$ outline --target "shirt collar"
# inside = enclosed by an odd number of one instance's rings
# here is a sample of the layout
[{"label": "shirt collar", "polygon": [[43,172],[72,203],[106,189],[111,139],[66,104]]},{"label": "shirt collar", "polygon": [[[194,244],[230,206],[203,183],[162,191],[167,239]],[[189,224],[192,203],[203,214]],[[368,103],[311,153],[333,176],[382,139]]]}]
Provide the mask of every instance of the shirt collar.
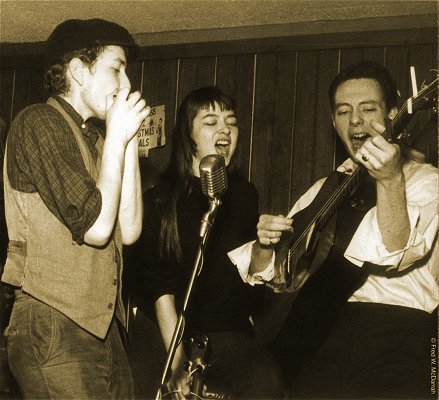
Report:
[{"label": "shirt collar", "polygon": [[72,106],[72,105],[61,97],[56,95],[53,96],[78,126],[80,129],[83,135],[94,143],[96,143],[99,135],[98,131],[94,125],[86,122]]}]

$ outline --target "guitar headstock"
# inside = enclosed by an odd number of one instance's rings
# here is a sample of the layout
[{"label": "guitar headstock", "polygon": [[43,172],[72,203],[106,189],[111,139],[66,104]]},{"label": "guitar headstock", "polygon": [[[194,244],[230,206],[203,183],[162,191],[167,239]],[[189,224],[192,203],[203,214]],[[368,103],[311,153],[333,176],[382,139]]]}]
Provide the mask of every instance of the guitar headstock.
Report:
[{"label": "guitar headstock", "polygon": [[430,109],[434,112],[437,113],[438,89],[438,79],[437,77],[428,84],[424,84],[417,94],[409,98],[408,98],[400,108],[394,119],[390,121],[390,124],[386,124],[386,132],[385,136],[389,141],[402,142],[409,142],[409,133],[405,131],[405,128],[409,122],[417,112]]},{"label": "guitar headstock", "polygon": [[424,84],[421,89],[417,94],[417,95],[412,97],[412,107],[413,111],[418,111],[433,108],[435,113],[437,110],[438,88],[438,78],[436,77],[433,81],[426,85]]}]

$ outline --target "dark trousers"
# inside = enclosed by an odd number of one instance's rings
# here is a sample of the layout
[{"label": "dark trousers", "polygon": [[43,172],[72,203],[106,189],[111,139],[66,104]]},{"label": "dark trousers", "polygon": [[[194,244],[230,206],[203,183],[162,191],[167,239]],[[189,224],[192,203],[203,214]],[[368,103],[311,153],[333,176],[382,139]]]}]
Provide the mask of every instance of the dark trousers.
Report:
[{"label": "dark trousers", "polygon": [[9,366],[19,385],[24,398],[39,399],[133,399],[133,385],[128,360],[123,347],[115,318],[112,323],[105,339],[100,339],[84,330],[62,314],[51,307],[22,292],[16,291],[16,296],[6,337]]},{"label": "dark trousers", "polygon": [[437,366],[437,315],[435,311],[432,315],[425,312],[411,308],[379,304],[354,302],[345,305],[323,345],[302,367],[289,392],[289,397],[296,399],[309,398],[336,399],[423,399],[436,398],[437,393],[436,381],[432,382],[431,366]]}]

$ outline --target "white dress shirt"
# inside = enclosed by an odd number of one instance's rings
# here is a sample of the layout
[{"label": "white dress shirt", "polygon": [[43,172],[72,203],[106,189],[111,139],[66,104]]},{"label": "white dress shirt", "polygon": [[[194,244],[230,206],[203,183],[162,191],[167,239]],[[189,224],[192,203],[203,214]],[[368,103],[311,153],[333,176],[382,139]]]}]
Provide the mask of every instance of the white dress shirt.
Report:
[{"label": "white dress shirt", "polygon": [[[376,205],[366,213],[347,248],[344,256],[351,262],[361,268],[366,261],[383,267],[383,271],[395,271],[402,272],[395,276],[391,274],[369,275],[365,283],[352,295],[348,301],[368,302],[397,305],[419,309],[429,312],[433,311],[439,304],[438,280],[439,276],[439,251],[437,242],[438,222],[438,169],[429,164],[421,164],[414,161],[407,161],[402,168],[405,178],[407,206],[411,229],[410,236],[404,248],[390,253],[384,246],[378,225]],[[228,253],[229,257],[237,267],[242,279],[251,285],[260,284],[273,279],[274,265],[274,254],[270,263],[264,271],[253,275],[248,274],[254,240]],[[326,177],[315,183],[295,204],[288,214],[289,218],[310,204],[322,186]],[[350,174],[356,165],[349,159],[336,170]]]}]

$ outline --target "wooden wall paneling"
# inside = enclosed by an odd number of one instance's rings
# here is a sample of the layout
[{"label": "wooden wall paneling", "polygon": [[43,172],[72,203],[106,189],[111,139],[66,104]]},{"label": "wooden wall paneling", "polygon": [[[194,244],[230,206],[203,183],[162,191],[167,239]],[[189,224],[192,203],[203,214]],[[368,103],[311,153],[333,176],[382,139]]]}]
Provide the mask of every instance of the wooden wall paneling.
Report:
[{"label": "wooden wall paneling", "polygon": [[141,90],[142,70],[142,64],[144,64],[140,61],[136,61],[138,62],[131,62],[127,64],[127,68],[126,70],[128,78],[129,76],[132,91],[134,91]]},{"label": "wooden wall paneling", "polygon": [[271,191],[274,186],[272,179],[272,162],[275,157],[272,146],[274,131],[275,105],[275,76],[277,64],[277,58],[276,54],[262,54],[257,56],[256,61],[256,73],[254,103],[254,114],[250,171],[250,179],[255,185],[259,193],[261,213],[272,213],[276,211],[270,208]]},{"label": "wooden wall paneling", "polygon": [[427,44],[423,45],[413,45],[409,47],[409,65],[415,67],[416,77],[418,89],[420,89],[423,82],[426,83],[430,82],[436,74],[431,70],[438,68],[436,59],[433,59],[433,53],[432,48],[437,48],[437,45]]},{"label": "wooden wall paneling", "polygon": [[338,72],[338,50],[321,50],[318,56],[318,75],[317,80],[315,137],[315,142],[313,154],[314,163],[312,171],[312,182],[326,176],[336,167],[334,157],[336,138],[336,134],[332,124],[330,102],[328,91],[330,84]]},{"label": "wooden wall paneling", "polygon": [[399,107],[411,94],[411,89],[409,78],[409,54],[407,46],[389,46],[386,50],[386,66],[392,74],[400,93],[400,97],[398,103]]},{"label": "wooden wall paneling", "polygon": [[151,186],[158,174],[162,173],[168,165],[171,153],[172,139],[172,134],[175,118],[175,105],[177,81],[178,60],[169,60],[145,61],[143,65],[142,95],[150,106],[165,105],[165,127],[166,143],[163,147],[151,149],[147,158],[141,158],[141,166],[143,186],[145,189]]},{"label": "wooden wall paneling", "polygon": [[286,214],[289,210],[291,205],[290,192],[290,184],[292,177],[292,161],[291,152],[293,147],[294,129],[294,124],[296,104],[299,100],[296,95],[298,52],[278,53],[277,68],[275,78],[276,89],[275,94],[276,105],[275,109],[274,130],[271,148],[272,161],[271,165],[270,194],[269,205],[271,212]]},{"label": "wooden wall paneling", "polygon": [[14,77],[15,70],[9,69],[11,70],[0,70],[0,116],[2,117],[9,128],[11,121],[11,113],[13,97]]},{"label": "wooden wall paneling", "polygon": [[178,106],[187,94],[194,89],[208,85],[213,85],[215,81],[216,57],[201,57],[197,58],[189,58],[180,60],[179,76],[177,77],[178,81],[178,92],[177,97]]},{"label": "wooden wall paneling", "polygon": [[365,60],[365,58],[364,49],[360,47],[355,47],[357,48],[352,48],[340,49],[340,71],[353,64],[357,62]]},{"label": "wooden wall paneling", "polygon": [[232,56],[218,57],[217,61],[216,84],[226,92],[230,94],[235,98],[236,106],[236,112],[238,119],[239,132],[240,170],[243,175],[250,179],[250,173],[249,169],[251,150],[252,118],[253,96],[254,68],[254,61],[255,57],[252,55],[244,55],[240,56]]},{"label": "wooden wall paneling", "polygon": [[318,51],[304,51],[299,53],[298,58],[297,85],[296,104],[295,110],[294,131],[292,155],[293,161],[292,169],[291,194],[291,203],[293,203],[310,187],[313,182],[313,170],[315,162],[314,158],[315,134],[316,126],[318,75],[318,67],[319,55]]},{"label": "wooden wall paneling", "polygon": [[237,56],[231,55],[233,56],[221,56],[216,58],[216,66],[215,79],[214,84],[223,90],[230,95],[235,96],[236,70]]},{"label": "wooden wall paneling", "polygon": [[376,62],[382,65],[386,64],[385,63],[385,47],[367,47],[363,49],[363,56],[364,60],[366,60]]},{"label": "wooden wall paneling", "polygon": [[13,103],[12,110],[12,117],[14,118],[17,114],[19,112],[27,106],[32,104],[39,103],[47,100],[44,97],[44,73],[42,69],[38,68],[34,69],[31,68],[27,69],[17,69],[16,72]]}]

